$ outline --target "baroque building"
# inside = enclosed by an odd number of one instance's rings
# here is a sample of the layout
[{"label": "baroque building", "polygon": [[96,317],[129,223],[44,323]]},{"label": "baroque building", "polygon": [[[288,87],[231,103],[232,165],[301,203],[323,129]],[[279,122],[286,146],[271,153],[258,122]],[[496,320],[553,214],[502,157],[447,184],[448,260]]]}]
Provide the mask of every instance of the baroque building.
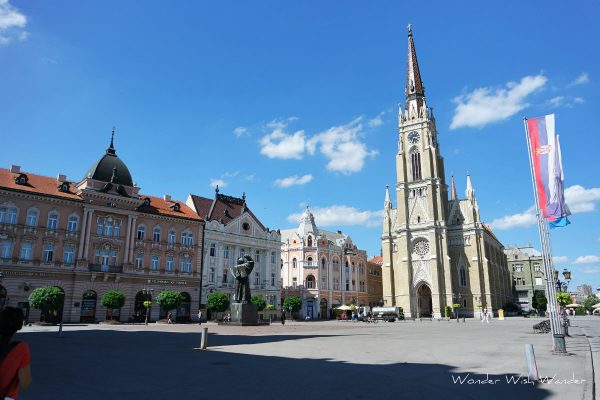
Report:
[{"label": "baroque building", "polygon": [[532,301],[535,291],[542,291],[545,295],[546,289],[542,256],[541,252],[533,248],[531,244],[523,246],[506,248],[505,253],[507,257],[513,290],[514,301],[525,311],[532,309]]},{"label": "baroque building", "polygon": [[371,307],[383,306],[382,270],[383,258],[382,256],[376,256],[367,261],[367,281],[368,301],[368,305]]},{"label": "baroque building", "polygon": [[255,262],[253,271],[250,276],[251,295],[262,295],[265,299],[267,304],[273,305],[274,309],[280,309],[280,297],[281,286],[280,275],[280,233],[264,226],[247,205],[245,193],[241,198],[221,194],[217,185],[215,192],[215,196],[211,199],[191,194],[185,203],[206,221],[204,236],[204,252],[202,284],[202,305],[206,305],[206,296],[212,293],[219,292],[227,294],[232,299],[234,287],[234,277],[230,271],[239,257],[250,255]]},{"label": "baroque building", "polygon": [[[109,315],[99,300],[109,289],[124,292],[126,301],[119,314],[117,309],[112,314],[124,321],[131,319],[143,320],[148,310],[143,304],[145,300],[151,300],[163,290],[175,290],[182,294],[184,301],[175,314],[179,321],[188,321],[195,317],[199,306],[199,292],[201,264],[201,248],[204,220],[183,202],[173,199],[169,196],[155,197],[142,194],[125,164],[117,155],[112,141],[103,156],[95,162],[80,181],[72,181],[62,174],[54,178],[21,171],[20,167],[14,166],[9,170],[0,168],[0,270],[4,278],[0,285],[0,304],[23,307],[30,321],[40,320],[40,312],[29,308],[28,297],[33,289],[50,285],[58,287],[65,293],[64,308],[55,319],[67,322],[91,322],[105,319]],[[148,317],[152,321],[167,314],[153,302]]]},{"label": "baroque building", "polygon": [[388,187],[385,194],[382,242],[383,256],[383,280],[384,302],[385,306],[401,306],[407,317],[427,316],[442,317],[446,306],[460,304],[463,314],[472,316],[484,309],[491,311],[512,300],[510,277],[502,244],[481,220],[479,208],[470,176],[467,176],[465,198],[459,200],[452,177],[451,199],[448,199],[448,187],[445,180],[444,161],[441,153],[435,117],[432,110],[426,103],[425,91],[416,55],[412,31],[409,25],[408,36],[408,54],[405,108],[399,110],[398,143],[396,162],[395,209]]},{"label": "baroque building", "polygon": [[369,303],[367,288],[367,256],[365,251],[358,249],[349,236],[344,234],[340,231],[332,232],[318,229],[313,215],[308,208],[302,214],[298,228],[281,231],[281,256],[282,302],[285,297],[293,295],[299,297],[302,301],[302,307],[299,318],[324,319],[332,318],[332,309],[343,305],[365,305]]}]

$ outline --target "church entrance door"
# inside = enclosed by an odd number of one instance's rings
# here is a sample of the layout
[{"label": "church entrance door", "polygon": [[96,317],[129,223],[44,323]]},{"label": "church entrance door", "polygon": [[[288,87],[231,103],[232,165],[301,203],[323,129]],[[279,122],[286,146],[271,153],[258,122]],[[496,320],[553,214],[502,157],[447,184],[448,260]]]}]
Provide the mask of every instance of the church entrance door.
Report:
[{"label": "church entrance door", "polygon": [[419,317],[432,317],[432,301],[431,290],[427,284],[423,283],[419,287],[417,291],[418,303]]}]

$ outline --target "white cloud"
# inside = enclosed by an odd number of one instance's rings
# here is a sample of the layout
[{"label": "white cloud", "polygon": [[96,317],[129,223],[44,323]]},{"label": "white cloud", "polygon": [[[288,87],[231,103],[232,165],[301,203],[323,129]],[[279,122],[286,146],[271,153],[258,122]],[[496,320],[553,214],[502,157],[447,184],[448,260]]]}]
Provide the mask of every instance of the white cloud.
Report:
[{"label": "white cloud", "polygon": [[284,188],[296,185],[303,185],[312,181],[314,177],[310,174],[308,174],[300,177],[296,175],[283,178],[275,180],[274,184],[279,187]]},{"label": "white cloud", "polygon": [[566,256],[554,256],[553,259],[554,264],[567,264],[568,262],[568,257]]},{"label": "white cloud", "polygon": [[595,210],[595,203],[600,201],[600,188],[593,188],[587,189],[579,185],[574,185],[565,189],[565,200],[569,208],[572,213],[590,212]]},{"label": "white cloud", "polygon": [[581,97],[576,97],[573,99],[574,103],[579,104],[583,104],[585,101],[585,99]]},{"label": "white cloud", "polygon": [[222,188],[228,185],[227,184],[223,179],[210,178],[210,186],[214,188],[217,186],[219,186],[219,188]]},{"label": "white cloud", "polygon": [[[334,206],[319,208],[311,208],[311,212],[313,213],[317,226],[328,227],[355,225],[370,227],[380,227],[383,219],[383,210],[369,211],[361,211],[353,207],[349,207],[344,205],[332,205]],[[302,213],[295,213],[287,217],[288,221],[295,224],[300,220]]]},{"label": "white cloud", "polygon": [[497,219],[495,219],[489,224],[492,229],[499,230],[506,230],[516,228],[523,228],[528,227],[537,223],[537,220],[535,212],[535,208],[536,207],[532,206],[522,213],[519,213],[507,216]]},{"label": "white cloud", "polygon": [[580,270],[581,273],[588,274],[600,273],[600,268],[594,267],[590,268]]},{"label": "white cloud", "polygon": [[27,23],[27,17],[10,4],[8,0],[0,0],[0,45],[8,44],[15,37],[19,40],[25,40],[30,33],[23,31]]},{"label": "white cloud", "polygon": [[506,83],[506,88],[497,88],[497,89],[486,87],[476,89],[470,93],[456,97],[454,101],[457,105],[450,129],[456,129],[462,127],[476,127],[480,128],[490,123],[501,121],[510,117],[529,106],[525,101],[526,97],[543,87],[547,83],[547,78],[540,74],[533,76],[527,76],[521,79],[520,83],[512,82]]},{"label": "white cloud", "polygon": [[371,128],[373,128],[381,126],[383,123],[383,115],[385,114],[385,110],[384,112],[382,112],[375,117],[368,121],[368,126]]},{"label": "white cloud", "polygon": [[373,157],[379,153],[375,150],[369,150],[366,146],[360,139],[363,133],[362,117],[358,117],[346,125],[334,126],[323,132],[309,139],[306,145],[309,154],[314,154],[317,149],[330,160],[326,166],[326,168],[331,171],[340,172],[344,174],[349,174],[363,170],[366,157]]},{"label": "white cloud", "polygon": [[239,138],[239,137],[244,136],[249,136],[250,134],[248,129],[240,126],[241,127],[236,127],[233,131],[234,135]]},{"label": "white cloud", "polygon": [[585,256],[581,256],[577,257],[573,263],[576,264],[589,264],[600,263],[600,258],[599,256],[591,255],[587,255]]},{"label": "white cloud", "polygon": [[569,87],[585,84],[589,82],[589,75],[585,72],[583,72],[574,80],[568,84]]},{"label": "white cloud", "polygon": [[560,104],[562,104],[565,99],[565,97],[563,96],[556,96],[548,101],[551,106],[556,107],[560,106]]},{"label": "white cloud", "polygon": [[[299,130],[292,134],[288,134],[286,131],[289,120],[273,120],[267,124],[267,128],[273,129],[271,133],[264,136],[260,141],[261,148],[260,153],[270,158],[291,159],[301,159],[305,150],[305,134],[303,130]],[[295,119],[293,116],[291,120]]]},{"label": "white cloud", "polygon": [[581,104],[586,101],[581,97],[561,96],[556,96],[547,101],[548,105],[555,108],[562,106],[567,108],[571,108],[577,104]]}]

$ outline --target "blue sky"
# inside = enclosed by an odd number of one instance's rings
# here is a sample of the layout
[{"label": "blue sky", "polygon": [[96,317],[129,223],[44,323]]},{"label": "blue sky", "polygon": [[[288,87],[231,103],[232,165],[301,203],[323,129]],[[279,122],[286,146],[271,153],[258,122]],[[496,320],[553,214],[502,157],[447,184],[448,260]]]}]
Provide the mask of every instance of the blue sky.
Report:
[{"label": "blue sky", "polygon": [[371,255],[380,254],[380,220],[386,184],[394,185],[398,103],[403,103],[407,46],[406,25],[411,22],[428,104],[434,108],[447,175],[455,174],[459,196],[464,197],[466,174],[470,172],[484,221],[491,224],[505,246],[529,243],[540,249],[532,208],[533,198],[522,118],[554,113],[562,147],[567,199],[573,211],[571,226],[551,231],[556,266],[573,270],[571,289],[582,282],[600,288],[600,181],[597,174],[598,125],[593,117],[600,106],[600,62],[594,38],[600,37],[595,17],[600,10],[597,2],[587,2],[568,8],[561,2],[436,3],[400,2],[226,2],[41,2],[0,0],[0,158],[5,169],[16,163],[26,171],[52,176],[62,173],[77,181],[108,146],[112,126],[116,126],[115,147],[144,193],[160,196],[166,193],[183,200],[191,193],[212,197],[217,182],[224,193],[239,196],[245,191],[250,206],[267,227],[284,229],[296,226],[295,218],[308,203],[323,229],[342,230]]}]

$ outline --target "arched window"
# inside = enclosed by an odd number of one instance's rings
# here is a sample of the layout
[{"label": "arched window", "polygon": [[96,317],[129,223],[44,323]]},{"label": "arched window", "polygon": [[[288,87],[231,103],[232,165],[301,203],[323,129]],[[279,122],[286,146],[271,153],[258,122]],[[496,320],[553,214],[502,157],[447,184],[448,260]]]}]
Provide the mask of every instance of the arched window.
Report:
[{"label": "arched window", "polygon": [[47,229],[52,230],[56,230],[58,227],[58,213],[54,211],[53,211],[49,213],[47,223]]},{"label": "arched window", "polygon": [[215,243],[211,243],[210,245],[209,252],[209,256],[211,257],[215,257],[216,255],[216,245]]},{"label": "arched window", "polygon": [[181,238],[181,242],[183,246],[193,246],[193,234],[190,232],[182,232]]},{"label": "arched window", "polygon": [[307,266],[312,266],[313,262],[313,261],[312,257],[308,257],[306,261],[307,261]]},{"label": "arched window", "polygon": [[137,240],[145,240],[145,227],[142,225],[141,224],[138,228],[137,233]]},{"label": "arched window", "polygon": [[4,259],[8,259],[12,258],[13,242],[12,238],[7,238],[2,241],[0,247],[0,258]]},{"label": "arched window", "polygon": [[326,269],[326,259],[324,258],[322,258],[321,263],[321,267],[322,269]]},{"label": "arched window", "polygon": [[307,245],[308,247],[312,247],[313,243],[312,237],[310,236],[308,236],[307,241]]},{"label": "arched window", "polygon": [[255,276],[254,283],[255,285],[259,285],[260,283],[260,274],[259,272],[255,272]]},{"label": "arched window", "polygon": [[0,207],[0,224],[16,224],[17,216],[17,208],[11,207],[6,207],[2,206],[4,207]]},{"label": "arched window", "polygon": [[54,253],[55,247],[53,243],[47,243],[43,245],[42,261],[45,263],[49,263],[53,262],[54,257]]},{"label": "arched window", "polygon": [[159,256],[157,255],[152,255],[151,260],[151,268],[154,272],[155,271],[159,269]]},{"label": "arched window", "polygon": [[467,287],[466,268],[464,264],[462,264],[459,269],[459,273],[460,285],[462,287]]},{"label": "arched window", "polygon": [[76,232],[78,227],[78,217],[75,215],[73,215],[68,218],[67,230],[70,232]]},{"label": "arched window", "polygon": [[308,275],[306,279],[306,287],[309,289],[315,288],[315,279],[313,275]]},{"label": "arched window", "polygon": [[172,228],[168,233],[168,244],[173,245],[175,244],[176,238],[176,234],[174,230]]},{"label": "arched window", "polygon": [[335,271],[339,271],[339,260],[336,258],[334,258],[333,261],[333,270]]},{"label": "arched window", "polygon": [[410,153],[411,163],[412,179],[413,181],[422,179],[421,172],[421,164],[420,155],[419,151],[415,148],[413,148]]},{"label": "arched window", "polygon": [[30,209],[27,211],[26,226],[29,227],[36,227],[38,223],[38,219],[39,213],[36,209]]},{"label": "arched window", "polygon": [[160,227],[155,227],[153,230],[153,242],[158,243],[160,242],[161,238],[161,231]]},{"label": "arched window", "polygon": [[170,272],[174,271],[173,270],[174,262],[174,257],[171,255],[170,255],[166,257],[166,270]]},{"label": "arched window", "polygon": [[211,267],[209,271],[209,282],[215,282],[215,268],[213,267]]},{"label": "arched window", "polygon": [[297,259],[295,258],[293,258],[292,263],[293,268],[296,268],[297,266]]}]

